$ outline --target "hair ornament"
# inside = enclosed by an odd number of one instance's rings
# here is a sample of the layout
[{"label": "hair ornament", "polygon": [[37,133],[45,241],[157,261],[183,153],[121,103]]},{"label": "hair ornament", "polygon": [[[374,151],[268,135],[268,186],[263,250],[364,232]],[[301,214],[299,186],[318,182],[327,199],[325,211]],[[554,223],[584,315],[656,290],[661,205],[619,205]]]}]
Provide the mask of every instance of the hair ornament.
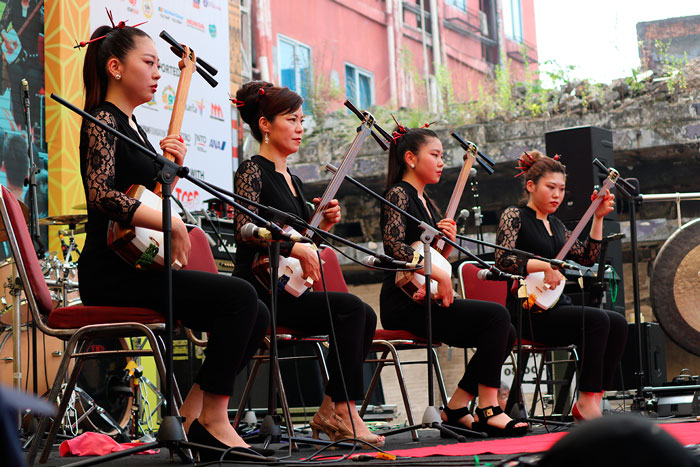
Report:
[{"label": "hair ornament", "polygon": [[401,136],[405,135],[408,131],[408,130],[405,126],[401,125],[393,114],[391,114],[391,115],[397,126],[397,129],[393,131],[392,136],[392,142],[395,143]]},{"label": "hair ornament", "polygon": [[273,86],[271,83],[267,82],[261,86],[257,91],[260,96],[266,95],[264,94],[266,93],[265,88],[268,86]]},{"label": "hair ornament", "polygon": [[438,122],[436,121],[432,121],[434,122],[426,123],[420,127],[418,128],[428,128],[432,125]]},{"label": "hair ornament", "polygon": [[519,177],[525,174],[532,166],[536,161],[527,151],[524,151],[522,155],[518,159],[519,166],[514,167],[521,171],[513,177],[515,178]]},{"label": "hair ornament", "polygon": [[561,157],[561,155],[557,154],[556,153],[553,157],[554,160],[556,161],[560,161]]},{"label": "hair ornament", "polygon": [[229,94],[229,99],[233,105],[234,105],[238,108],[244,106],[246,102],[238,100],[237,98],[233,97]]},{"label": "hair ornament", "polygon": [[[125,29],[127,21],[120,21],[115,24],[112,13],[109,9],[105,7],[106,12],[111,24],[113,29]],[[88,41],[82,41],[80,42],[76,41],[76,45],[72,48],[81,48],[86,46],[91,43],[96,42],[107,37],[104,35],[99,37],[92,39]],[[134,28],[147,23],[147,21],[144,21],[133,26]]]}]

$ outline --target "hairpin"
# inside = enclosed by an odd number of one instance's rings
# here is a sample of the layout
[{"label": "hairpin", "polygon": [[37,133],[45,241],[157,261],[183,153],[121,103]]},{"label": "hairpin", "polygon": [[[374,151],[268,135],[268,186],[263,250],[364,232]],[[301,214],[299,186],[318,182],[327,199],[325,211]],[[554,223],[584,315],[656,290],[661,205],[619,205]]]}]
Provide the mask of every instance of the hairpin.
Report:
[{"label": "hairpin", "polygon": [[265,87],[270,86],[272,86],[272,84],[268,82],[267,82],[261,86],[257,91],[260,96],[265,95]]},{"label": "hairpin", "polygon": [[393,114],[391,114],[391,115],[397,126],[397,129],[393,131],[392,136],[392,142],[395,143],[402,136],[408,132],[408,130],[402,125],[401,125]]},{"label": "hairpin", "polygon": [[519,165],[514,168],[521,170],[522,171],[513,177],[516,178],[526,173],[536,161],[527,151],[524,151],[522,155],[518,159]]},{"label": "hairpin", "polygon": [[426,123],[420,127],[418,128],[428,128],[432,125],[438,122],[436,121],[432,121],[434,122]]},{"label": "hairpin", "polygon": [[555,154],[553,157],[553,158],[555,161],[559,161],[561,158],[562,157],[558,154]]},{"label": "hairpin", "polygon": [[[105,7],[107,14],[113,29],[122,29],[126,27],[126,21],[121,21],[115,25],[112,13],[109,9]],[[96,42],[106,37],[106,33],[105,35],[92,39],[88,41],[82,41],[80,42],[76,41],[76,45],[72,48],[81,48],[86,46],[91,43]],[[147,21],[144,21],[133,26],[131,26],[135,28],[148,22]]]},{"label": "hairpin", "polygon": [[237,108],[245,105],[245,101],[241,101],[236,98],[229,95],[230,96],[229,99]]}]

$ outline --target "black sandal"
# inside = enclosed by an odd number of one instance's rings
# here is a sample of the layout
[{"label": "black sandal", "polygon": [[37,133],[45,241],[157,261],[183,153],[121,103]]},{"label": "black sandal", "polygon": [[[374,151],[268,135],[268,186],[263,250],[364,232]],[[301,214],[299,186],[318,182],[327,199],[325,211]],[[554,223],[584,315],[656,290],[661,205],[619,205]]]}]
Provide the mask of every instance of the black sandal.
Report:
[{"label": "black sandal", "polygon": [[448,426],[452,426],[469,430],[473,430],[473,421],[472,424],[472,428],[459,421],[466,415],[471,415],[471,410],[467,407],[463,407],[456,409],[452,409],[446,406],[441,408],[447,417],[447,420],[442,423]]},{"label": "black sandal", "polygon": [[520,419],[514,419],[507,423],[505,427],[501,428],[487,424],[488,419],[498,415],[504,413],[500,407],[496,406],[490,406],[492,407],[478,408],[474,411],[479,419],[472,424],[472,429],[474,430],[486,432],[489,437],[520,437],[526,435],[528,430],[528,426],[516,427],[517,423],[525,423],[525,421]]}]

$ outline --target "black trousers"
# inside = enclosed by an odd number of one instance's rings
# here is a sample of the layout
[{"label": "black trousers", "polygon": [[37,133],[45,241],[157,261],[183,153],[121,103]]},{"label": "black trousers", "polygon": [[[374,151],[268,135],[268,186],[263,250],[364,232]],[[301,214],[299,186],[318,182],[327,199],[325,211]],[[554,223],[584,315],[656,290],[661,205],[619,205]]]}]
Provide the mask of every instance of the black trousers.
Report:
[{"label": "black trousers", "polygon": [[[356,296],[349,293],[327,292],[329,300],[336,340],[331,338],[327,363],[329,380],[324,392],[335,402],[364,399],[363,365],[372,342],[376,328],[377,318],[373,309]],[[278,296],[277,324],[310,335],[330,335],[330,324],[325,292],[308,291],[298,298],[282,291]],[[251,275],[244,275],[255,286],[260,298],[270,307],[270,293]],[[347,387],[347,398],[343,384],[340,368]],[[341,361],[338,367],[338,356]]]},{"label": "black trousers", "polygon": [[[506,308],[497,303],[474,300],[456,299],[448,309],[434,304],[431,308],[433,338],[451,346],[462,348],[476,347],[476,352],[468,363],[463,376],[457,386],[473,395],[478,395],[478,384],[498,389],[501,384],[501,366],[512,348],[516,339],[515,330],[510,321],[510,316]],[[426,327],[425,306],[414,301],[394,284],[394,277],[384,281],[380,297],[381,322],[385,329],[406,330],[422,337],[426,337]]]},{"label": "black trousers", "polygon": [[616,312],[597,308],[566,304],[539,313],[523,312],[523,338],[545,344],[558,346],[576,344],[578,348],[581,368],[580,373],[579,390],[586,392],[599,392],[611,387],[615,371],[617,371],[626,344],[628,325],[624,316]]},{"label": "black trousers", "polygon": [[[178,270],[173,272],[173,303],[174,319],[195,330],[209,332],[209,338],[205,353],[206,357],[196,379],[203,391],[224,395],[232,395],[236,375],[247,363],[260,345],[268,329],[270,316],[266,306],[258,300],[256,290],[247,282],[238,278],[203,272]],[[124,269],[121,274],[109,274],[109,281],[102,274],[90,274],[90,268],[79,268],[79,282],[81,298],[85,305],[131,306],[150,308],[164,312],[166,283],[164,274],[144,272],[133,269]],[[123,268],[130,268],[125,262]]]}]

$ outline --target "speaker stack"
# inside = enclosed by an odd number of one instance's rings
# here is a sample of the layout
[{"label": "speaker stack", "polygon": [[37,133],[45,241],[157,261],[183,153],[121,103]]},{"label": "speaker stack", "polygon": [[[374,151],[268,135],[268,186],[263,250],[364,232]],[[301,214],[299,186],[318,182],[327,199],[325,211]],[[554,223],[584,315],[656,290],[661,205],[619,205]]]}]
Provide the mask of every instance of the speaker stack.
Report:
[{"label": "speaker stack", "polygon": [[[567,175],[565,199],[555,215],[572,231],[590,205],[593,189],[599,189],[607,175],[603,173],[592,163],[597,157],[606,167],[614,167],[612,130],[591,126],[583,126],[558,130],[545,133],[546,154],[551,157],[558,153],[561,157],[561,162],[566,166]],[[606,290],[603,307],[624,314],[625,310],[622,253],[621,240],[611,241],[608,245],[605,263],[613,266],[617,277],[617,288],[616,301],[612,303],[610,290]],[[603,219],[603,237],[620,231],[620,225],[617,219],[617,207]],[[566,293],[575,301],[584,300],[577,285],[573,290],[564,289]],[[582,231],[582,239],[586,238],[590,230],[590,225]]]}]

